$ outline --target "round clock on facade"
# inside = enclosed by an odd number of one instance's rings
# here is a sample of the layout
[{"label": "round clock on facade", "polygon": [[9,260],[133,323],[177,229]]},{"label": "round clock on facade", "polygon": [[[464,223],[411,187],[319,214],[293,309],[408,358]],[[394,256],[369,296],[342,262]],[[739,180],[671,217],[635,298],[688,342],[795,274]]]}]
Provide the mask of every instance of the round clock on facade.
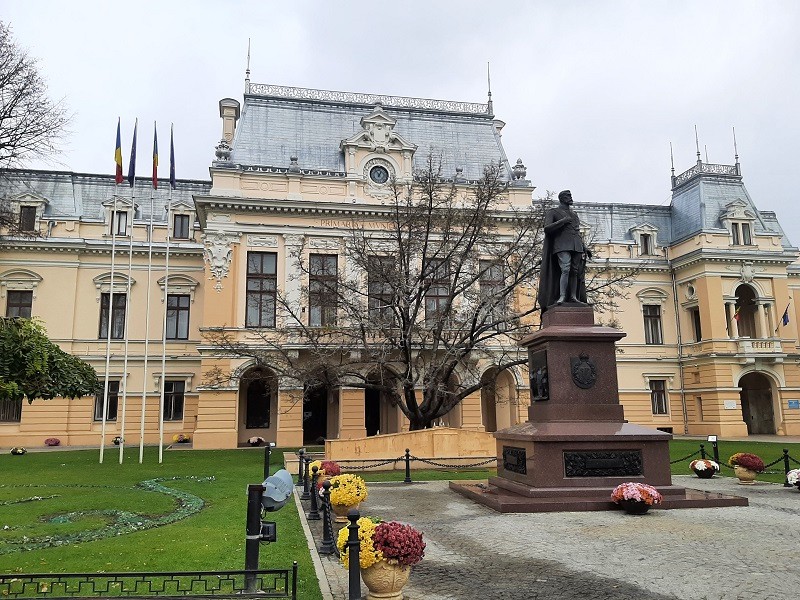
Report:
[{"label": "round clock on facade", "polygon": [[369,176],[372,181],[377,184],[383,184],[387,182],[389,178],[389,172],[387,168],[380,165],[376,165],[369,170]]}]

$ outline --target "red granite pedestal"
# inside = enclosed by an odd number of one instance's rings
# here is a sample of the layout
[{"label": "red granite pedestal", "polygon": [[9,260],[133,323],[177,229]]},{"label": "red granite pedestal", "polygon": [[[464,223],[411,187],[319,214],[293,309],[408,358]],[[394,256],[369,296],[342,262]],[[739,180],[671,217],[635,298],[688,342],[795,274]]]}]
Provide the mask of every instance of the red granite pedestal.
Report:
[{"label": "red granite pedestal", "polygon": [[665,498],[660,508],[691,508],[748,505],[748,499],[691,490],[672,485],[669,460],[671,434],[626,422],[618,395],[615,342],[626,335],[621,330],[595,325],[592,307],[566,304],[549,308],[543,315],[542,329],[523,340],[522,345],[528,348],[531,379],[531,404],[528,421],[497,432],[498,474],[486,483],[451,483],[451,489],[500,512],[536,512],[606,510],[618,508],[609,499],[615,485],[629,481],[647,483],[657,488]]}]

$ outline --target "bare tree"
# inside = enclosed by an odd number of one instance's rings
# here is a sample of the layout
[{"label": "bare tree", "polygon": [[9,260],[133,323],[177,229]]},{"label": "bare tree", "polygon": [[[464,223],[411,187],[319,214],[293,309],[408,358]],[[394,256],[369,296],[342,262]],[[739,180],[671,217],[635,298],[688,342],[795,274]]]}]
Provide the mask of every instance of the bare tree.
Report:
[{"label": "bare tree", "polygon": [[[499,165],[487,166],[481,179],[466,186],[443,180],[439,163],[430,157],[426,169],[415,174],[413,184],[393,183],[393,192],[378,222],[353,222],[343,238],[345,266],[326,263],[302,245],[293,258],[307,283],[293,299],[284,292],[277,293],[278,322],[276,329],[252,329],[244,335],[227,327],[208,330],[203,334],[213,354],[230,358],[246,358],[302,385],[345,386],[378,390],[409,419],[412,431],[430,426],[468,396],[491,383],[480,375],[489,368],[499,373],[525,363],[528,355],[517,346],[520,339],[537,328],[535,290],[540,268],[545,200],[517,208],[509,204]],[[231,373],[218,369],[206,375],[208,385],[227,384]]]},{"label": "bare tree", "polygon": [[[48,97],[46,82],[37,68],[37,61],[15,43],[9,26],[0,21],[0,170],[19,166],[29,159],[46,156],[57,152],[57,145],[61,141],[70,118],[62,100],[54,102]],[[14,230],[17,224],[6,198],[0,200],[0,225]]]}]

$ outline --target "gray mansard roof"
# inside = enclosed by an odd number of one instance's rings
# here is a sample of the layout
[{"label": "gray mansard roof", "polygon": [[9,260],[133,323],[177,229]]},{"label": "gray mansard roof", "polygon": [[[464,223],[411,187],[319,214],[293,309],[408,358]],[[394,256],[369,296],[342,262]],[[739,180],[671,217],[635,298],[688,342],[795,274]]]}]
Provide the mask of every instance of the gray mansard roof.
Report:
[{"label": "gray mansard roof", "polygon": [[491,115],[487,105],[313,90],[253,84],[245,97],[233,144],[231,162],[238,165],[289,168],[291,156],[297,156],[300,169],[345,172],[344,159],[339,142],[362,130],[360,120],[371,113],[379,101],[387,115],[396,120],[395,131],[417,147],[414,159],[415,167],[422,167],[429,154],[441,155],[444,175],[451,177],[460,166],[466,179],[478,179],[489,162],[503,163],[508,177],[510,169]]},{"label": "gray mansard roof", "polygon": [[673,179],[673,192],[671,205],[647,205],[588,203],[577,203],[576,209],[583,223],[589,227],[592,240],[599,242],[608,241],[633,242],[635,229],[655,228],[659,246],[676,243],[704,231],[725,229],[721,217],[735,204],[753,216],[752,222],[754,233],[781,234],[783,247],[793,247],[780,225],[774,212],[757,210],[743,183],[739,165],[719,165],[699,163]]},{"label": "gray mansard roof", "polygon": [[[47,200],[44,211],[44,217],[79,218],[83,220],[102,220],[104,216],[103,203],[112,199],[115,193],[118,197],[130,199],[131,189],[126,181],[115,187],[114,176],[65,172],[15,169],[0,172],[0,199],[12,200],[26,194]],[[177,188],[172,193],[173,205],[180,201],[193,205],[193,194],[207,194],[211,187],[211,181],[177,180]],[[134,202],[138,207],[135,215],[136,219],[149,220],[151,182],[149,178],[136,179]],[[154,222],[165,222],[169,181],[159,179],[159,189],[154,192]]]}]

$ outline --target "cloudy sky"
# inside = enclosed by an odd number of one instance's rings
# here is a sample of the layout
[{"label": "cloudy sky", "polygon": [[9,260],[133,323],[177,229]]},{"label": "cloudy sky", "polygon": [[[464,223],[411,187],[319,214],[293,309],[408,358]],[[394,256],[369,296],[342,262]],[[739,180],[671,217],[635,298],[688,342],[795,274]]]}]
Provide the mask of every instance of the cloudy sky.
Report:
[{"label": "cloudy sky", "polygon": [[[112,174],[116,117],[123,119],[123,153],[127,162],[134,119],[139,117],[139,157],[150,153],[153,120],[159,123],[164,175],[169,123],[175,123],[178,178],[205,178],[221,131],[217,102],[224,97],[242,98],[248,37],[251,41],[251,81],[315,88],[482,102],[486,100],[486,63],[490,62],[495,114],[506,122],[502,140],[511,161],[522,158],[537,192],[570,188],[576,201],[668,204],[670,197],[670,141],[674,148],[676,172],[687,170],[696,159],[694,126],[698,129],[702,156],[711,162],[733,164],[733,126],[746,186],[759,209],[775,211],[794,245],[800,244],[799,194],[793,179],[800,156],[800,6],[799,2],[683,1],[482,1],[326,2],[204,1],[127,3],[1,0],[0,19],[11,24],[17,42],[39,58],[53,97],[63,97],[74,114],[69,142],[57,164],[33,166]],[[140,158],[140,175],[147,176],[148,164]]]}]

